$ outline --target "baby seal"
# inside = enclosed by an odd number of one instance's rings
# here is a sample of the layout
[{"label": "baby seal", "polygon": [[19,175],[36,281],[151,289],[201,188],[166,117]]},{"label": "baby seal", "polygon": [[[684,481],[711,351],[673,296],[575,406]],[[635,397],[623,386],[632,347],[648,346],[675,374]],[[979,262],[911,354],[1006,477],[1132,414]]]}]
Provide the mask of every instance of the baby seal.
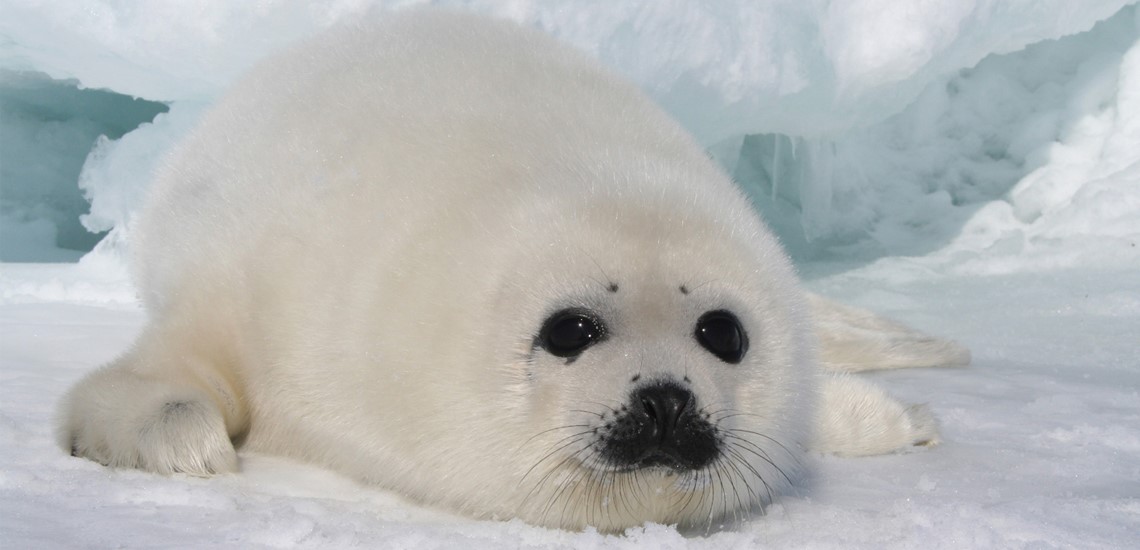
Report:
[{"label": "baby seal", "polygon": [[[834,364],[853,369],[891,363],[906,348],[918,363],[960,363],[960,349],[803,293],[787,257],[742,194],[689,136],[635,87],[544,35],[503,22],[449,13],[415,12],[336,28],[259,65],[218,102],[161,168],[135,229],[136,277],[150,321],[131,351],[82,380],[62,402],[60,442],[74,454],[116,467],[207,475],[238,470],[236,447],[313,462],[436,506],[480,518],[517,518],[542,526],[613,532],[648,522],[704,527],[760,510],[799,475],[804,448],[844,454],[879,453],[937,441],[936,429],[926,409],[904,406],[865,382],[819,373],[811,310],[819,311]],[[878,329],[890,345],[859,345]]]}]

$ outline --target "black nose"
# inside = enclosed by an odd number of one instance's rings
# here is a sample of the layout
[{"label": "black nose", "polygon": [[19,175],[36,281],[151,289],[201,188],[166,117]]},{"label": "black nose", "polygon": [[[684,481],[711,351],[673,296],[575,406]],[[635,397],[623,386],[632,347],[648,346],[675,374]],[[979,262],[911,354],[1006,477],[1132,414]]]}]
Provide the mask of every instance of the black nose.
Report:
[{"label": "black nose", "polygon": [[673,439],[676,433],[679,421],[682,416],[690,407],[694,397],[691,392],[679,386],[670,384],[648,386],[636,391],[633,400],[641,406],[641,413],[649,420],[642,437],[650,444],[654,443],[661,444]]},{"label": "black nose", "polygon": [[646,385],[635,389],[630,393],[627,406],[609,423],[599,430],[599,452],[612,465],[625,469],[664,467],[679,471],[700,469],[713,461],[720,454],[715,427],[697,413],[697,397],[687,388],[679,384],[667,381]]}]

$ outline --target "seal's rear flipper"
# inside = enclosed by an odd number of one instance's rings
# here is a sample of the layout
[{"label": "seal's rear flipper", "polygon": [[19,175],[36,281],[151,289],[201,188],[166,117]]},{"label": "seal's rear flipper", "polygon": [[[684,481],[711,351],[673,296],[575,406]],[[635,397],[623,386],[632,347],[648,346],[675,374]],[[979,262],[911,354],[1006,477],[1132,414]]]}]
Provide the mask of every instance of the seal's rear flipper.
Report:
[{"label": "seal's rear flipper", "polygon": [[807,293],[816,334],[820,345],[820,362],[828,370],[852,372],[879,369],[918,367],[951,367],[969,365],[970,351],[954,341],[939,339],[866,311],[834,302],[813,293]]},{"label": "seal's rear flipper", "polygon": [[820,403],[815,421],[815,429],[811,449],[842,456],[867,456],[906,451],[937,445],[940,441],[938,424],[926,405],[907,405],[897,400],[875,385],[845,374],[826,374],[821,378]]}]

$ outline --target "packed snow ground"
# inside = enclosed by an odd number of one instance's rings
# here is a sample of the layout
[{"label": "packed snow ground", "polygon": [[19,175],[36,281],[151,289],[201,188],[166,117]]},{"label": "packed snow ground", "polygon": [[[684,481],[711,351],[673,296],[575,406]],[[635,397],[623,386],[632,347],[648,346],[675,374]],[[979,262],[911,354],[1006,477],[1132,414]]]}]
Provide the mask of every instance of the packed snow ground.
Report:
[{"label": "packed snow ground", "polygon": [[1140,527],[1140,362],[1136,344],[1140,329],[1140,280],[1135,271],[1076,270],[989,276],[942,276],[903,260],[893,260],[811,280],[811,288],[968,344],[974,352],[974,365],[964,369],[921,369],[870,374],[902,399],[928,403],[942,421],[943,445],[915,453],[859,459],[811,456],[815,476],[796,493],[779,500],[769,513],[711,533],[679,533],[668,526],[650,525],[616,536],[540,529],[517,522],[475,521],[416,506],[395,495],[316,468],[273,457],[242,454],[242,473],[207,479],[112,470],[67,455],[52,438],[52,416],[59,397],[79,376],[125,349],[144,321],[141,311],[96,283],[71,296],[49,291],[52,284],[75,287],[75,265],[3,265],[4,287],[39,291],[42,298],[8,296],[0,312],[0,548],[109,547],[166,548],[569,548],[1135,548]]}]

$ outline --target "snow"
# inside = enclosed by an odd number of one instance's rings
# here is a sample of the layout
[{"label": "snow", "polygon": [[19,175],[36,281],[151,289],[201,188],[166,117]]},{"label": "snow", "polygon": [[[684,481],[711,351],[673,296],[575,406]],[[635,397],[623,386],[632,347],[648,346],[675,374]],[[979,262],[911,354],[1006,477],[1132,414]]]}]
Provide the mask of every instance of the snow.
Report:
[{"label": "snow", "polygon": [[[651,525],[617,536],[547,530],[516,522],[475,521],[424,508],[326,471],[274,457],[242,454],[242,473],[209,479],[110,470],[88,461],[72,458],[55,446],[51,431],[52,411],[61,393],[88,369],[124,350],[143,323],[143,315],[129,301],[82,304],[74,298],[0,304],[0,547],[196,547],[271,548],[358,547],[405,548],[724,548],[728,547],[959,548],[1122,548],[1134,545],[1140,522],[1140,368],[1135,342],[1140,330],[1140,280],[1133,271],[1074,270],[1010,275],[932,275],[905,282],[887,279],[903,269],[879,264],[810,280],[811,288],[964,342],[975,352],[970,368],[881,372],[871,376],[903,399],[929,403],[941,420],[945,442],[939,447],[916,453],[859,459],[812,456],[813,479],[770,509],[769,514],[723,530],[682,534],[666,526]],[[67,280],[78,267],[5,264],[6,286],[18,281]]]},{"label": "snow", "polygon": [[230,82],[259,58],[341,20],[421,2],[371,0],[230,2],[223,1],[0,0],[0,429],[0,547],[571,547],[604,548],[844,547],[887,548],[1035,547],[1135,547],[1140,526],[1140,240],[1140,11],[1127,0],[852,0],[848,1],[608,2],[454,0],[444,4],[513,19],[543,29],[592,54],[635,81],[692,131],[743,185],[797,260],[809,288],[968,344],[976,359],[968,369],[903,371],[869,374],[903,399],[928,403],[942,422],[945,444],[927,452],[861,459],[813,456],[814,477],[762,516],[707,533],[682,533],[651,524],[618,537],[545,530],[514,522],[478,522],[425,508],[320,469],[273,457],[242,454],[242,474],[205,479],[114,471],[66,455],[52,442],[52,414],[60,395],[84,373],[126,349],[144,322],[126,273],[131,221],[157,162]]}]

